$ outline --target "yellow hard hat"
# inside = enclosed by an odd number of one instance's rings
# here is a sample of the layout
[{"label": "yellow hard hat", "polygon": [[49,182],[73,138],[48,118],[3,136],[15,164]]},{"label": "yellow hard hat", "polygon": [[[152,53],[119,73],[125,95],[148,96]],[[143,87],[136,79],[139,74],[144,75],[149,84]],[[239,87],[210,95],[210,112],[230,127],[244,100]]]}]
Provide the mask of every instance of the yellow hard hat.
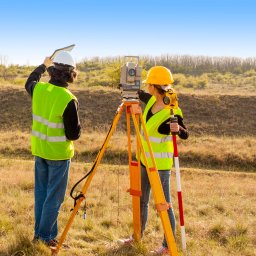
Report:
[{"label": "yellow hard hat", "polygon": [[162,66],[155,66],[150,69],[147,74],[147,78],[142,82],[148,84],[164,85],[168,85],[173,83],[174,81],[172,74],[169,69],[166,68]]}]

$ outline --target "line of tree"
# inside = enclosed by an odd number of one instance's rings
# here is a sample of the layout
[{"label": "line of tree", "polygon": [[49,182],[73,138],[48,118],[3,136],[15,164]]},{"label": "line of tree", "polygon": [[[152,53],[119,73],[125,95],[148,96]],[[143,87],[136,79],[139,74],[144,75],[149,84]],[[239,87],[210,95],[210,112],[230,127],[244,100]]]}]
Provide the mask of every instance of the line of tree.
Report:
[{"label": "line of tree", "polygon": [[[256,57],[249,58],[225,57],[196,56],[184,55],[162,55],[160,56],[140,56],[140,64],[146,72],[153,66],[158,65],[162,65],[171,69],[174,74],[180,74],[196,76],[208,73],[218,73],[222,74],[229,73],[238,75],[251,71],[256,72]],[[104,70],[111,75],[119,76],[120,68],[124,63],[124,56],[117,56],[115,57],[103,57],[85,58],[84,60],[77,64],[78,69],[83,72],[93,71],[102,71]],[[31,72],[34,67],[31,66],[7,65],[7,58],[0,55],[0,78],[7,80],[15,78],[17,76],[26,77]]]},{"label": "line of tree", "polygon": [[[245,72],[256,68],[256,57],[247,58],[229,57],[218,57],[202,56],[180,55],[163,55],[159,56],[141,56],[140,61],[143,68],[147,70],[156,65],[162,65],[166,67],[170,68],[173,73],[180,73],[188,75],[201,75],[205,73],[225,73],[229,72],[235,74],[241,74]],[[84,59],[80,64],[79,62],[79,68],[84,71],[91,69],[101,69],[103,66],[115,63],[121,66],[123,63],[124,57],[106,57],[104,58],[96,57],[88,59]]]},{"label": "line of tree", "polygon": [[148,68],[155,65],[163,65],[172,69],[173,73],[180,73],[194,75],[200,75],[204,73],[216,73],[214,72],[222,73],[226,73],[228,72],[236,74],[241,74],[247,71],[252,69],[256,69],[256,58],[246,58],[246,59],[234,57],[217,57],[201,56],[179,55],[165,55],[153,58],[147,57],[145,62],[148,63]]}]

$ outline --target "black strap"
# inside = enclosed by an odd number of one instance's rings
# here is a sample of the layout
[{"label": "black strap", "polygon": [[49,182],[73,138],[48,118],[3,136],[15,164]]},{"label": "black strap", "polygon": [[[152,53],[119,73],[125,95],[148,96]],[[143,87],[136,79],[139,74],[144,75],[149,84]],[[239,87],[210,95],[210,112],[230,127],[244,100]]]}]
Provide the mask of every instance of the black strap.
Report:
[{"label": "black strap", "polygon": [[[76,196],[73,195],[74,193],[75,188],[85,179],[93,172],[96,166],[97,161],[98,163],[99,156],[101,151],[105,145],[107,141],[107,139],[109,135],[113,125],[115,118],[114,118],[112,123],[110,127],[104,142],[101,148],[98,153],[94,163],[90,171],[78,181],[75,184],[72,188],[70,192],[70,195],[73,200],[74,198],[74,207],[76,206],[77,200],[81,198],[81,197],[85,198],[84,194],[80,191],[78,195]],[[118,113],[117,111],[116,116]],[[72,208],[71,211],[73,210]]]}]

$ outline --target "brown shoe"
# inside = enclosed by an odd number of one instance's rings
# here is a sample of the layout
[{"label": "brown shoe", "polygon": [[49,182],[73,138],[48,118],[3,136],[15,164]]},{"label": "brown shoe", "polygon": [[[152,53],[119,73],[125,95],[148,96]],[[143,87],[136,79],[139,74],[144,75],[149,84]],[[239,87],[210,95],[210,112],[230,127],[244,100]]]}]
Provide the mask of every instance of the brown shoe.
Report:
[{"label": "brown shoe", "polygon": [[50,247],[57,247],[58,243],[59,242],[55,239],[53,239],[51,240],[46,244]]},{"label": "brown shoe", "polygon": [[134,238],[132,237],[128,237],[130,238],[123,239],[119,239],[118,242],[119,243],[124,245],[131,246],[134,242]]},{"label": "brown shoe", "polygon": [[168,248],[162,246],[162,247],[159,248],[153,251],[151,251],[152,254],[157,255],[168,255],[169,253],[169,252]]},{"label": "brown shoe", "polygon": [[34,236],[32,242],[31,240],[32,244],[36,244],[40,242],[40,238],[38,236]]},{"label": "brown shoe", "polygon": [[[48,246],[52,248],[56,248],[58,244],[59,243],[57,239],[54,239],[50,240],[47,244]],[[62,243],[62,248],[65,249],[70,249],[70,246],[66,245],[68,244]]]}]

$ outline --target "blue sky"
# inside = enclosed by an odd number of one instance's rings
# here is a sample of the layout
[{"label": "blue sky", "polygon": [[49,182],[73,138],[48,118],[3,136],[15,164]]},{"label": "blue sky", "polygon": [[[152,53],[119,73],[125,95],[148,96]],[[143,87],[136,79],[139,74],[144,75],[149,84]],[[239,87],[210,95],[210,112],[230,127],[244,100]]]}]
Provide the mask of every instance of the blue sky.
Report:
[{"label": "blue sky", "polygon": [[98,56],[150,55],[155,56],[165,54],[221,56],[256,57],[256,0],[89,0],[0,0],[0,61],[4,59],[10,64],[40,65],[45,56],[49,56],[54,49],[75,43],[76,47],[72,52],[77,62],[87,57]]}]

